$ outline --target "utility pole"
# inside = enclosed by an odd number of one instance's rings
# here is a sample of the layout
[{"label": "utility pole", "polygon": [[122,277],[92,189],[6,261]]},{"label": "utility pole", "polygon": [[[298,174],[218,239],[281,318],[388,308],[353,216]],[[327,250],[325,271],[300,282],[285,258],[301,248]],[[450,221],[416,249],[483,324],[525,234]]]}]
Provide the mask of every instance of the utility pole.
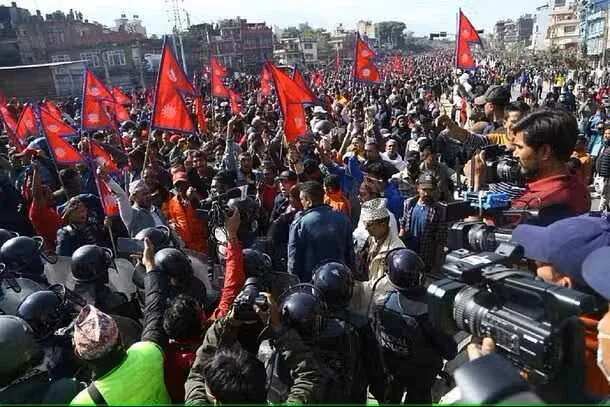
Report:
[{"label": "utility pole", "polygon": [[608,24],[609,4],[607,1],[605,10],[604,29],[604,38],[602,46],[603,47],[602,52],[601,64],[605,69],[606,65],[606,54],[608,39]]}]

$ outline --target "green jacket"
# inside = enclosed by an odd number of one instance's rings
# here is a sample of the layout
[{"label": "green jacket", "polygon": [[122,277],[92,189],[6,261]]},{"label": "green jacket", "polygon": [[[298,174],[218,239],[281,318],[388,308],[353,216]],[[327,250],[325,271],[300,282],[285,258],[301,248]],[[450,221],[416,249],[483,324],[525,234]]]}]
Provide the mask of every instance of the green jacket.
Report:
[{"label": "green jacket", "polygon": [[[314,353],[309,347],[305,345],[298,334],[293,329],[277,334],[271,341],[275,352],[289,376],[284,384],[288,389],[286,399],[282,402],[290,404],[301,404],[321,402],[324,394],[326,380]],[[239,328],[229,323],[227,317],[215,321],[206,334],[202,344],[197,351],[196,358],[185,385],[185,400],[187,405],[205,404],[210,403],[206,395],[204,379],[202,373],[203,367],[206,361],[213,357],[217,349],[226,348],[241,347],[238,336]],[[270,381],[269,375],[266,381]]]}]

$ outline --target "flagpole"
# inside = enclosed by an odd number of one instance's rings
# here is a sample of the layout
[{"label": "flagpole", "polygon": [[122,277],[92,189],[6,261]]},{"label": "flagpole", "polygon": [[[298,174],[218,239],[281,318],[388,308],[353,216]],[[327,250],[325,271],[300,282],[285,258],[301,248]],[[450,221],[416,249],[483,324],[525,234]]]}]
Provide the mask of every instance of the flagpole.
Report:
[{"label": "flagpole", "polygon": [[160,63],[154,90],[153,103],[151,110],[151,117],[148,124],[147,145],[146,147],[144,161],[142,170],[146,168],[149,156],[149,152],[152,135],[152,124],[154,120],[155,114],[156,105],[156,101],[158,94],[159,88],[158,84],[159,84],[161,70],[164,65],[163,64],[165,56],[165,49],[167,40],[167,36],[164,36],[163,46],[162,51],[162,57]]}]

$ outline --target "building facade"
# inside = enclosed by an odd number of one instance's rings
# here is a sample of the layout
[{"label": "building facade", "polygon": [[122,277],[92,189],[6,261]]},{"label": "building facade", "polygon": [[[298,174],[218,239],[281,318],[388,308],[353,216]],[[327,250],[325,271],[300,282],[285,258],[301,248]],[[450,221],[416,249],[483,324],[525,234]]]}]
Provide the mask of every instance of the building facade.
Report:
[{"label": "building facade", "polygon": [[554,6],[549,13],[550,22],[549,20],[548,37],[550,47],[562,50],[573,49],[578,49],[580,42],[580,18],[574,3],[559,0],[555,0]]},{"label": "building facade", "polygon": [[548,49],[550,44],[548,37],[548,33],[550,18],[550,7],[548,3],[536,8],[536,11],[532,33],[531,46],[534,52],[539,51],[544,51]]}]

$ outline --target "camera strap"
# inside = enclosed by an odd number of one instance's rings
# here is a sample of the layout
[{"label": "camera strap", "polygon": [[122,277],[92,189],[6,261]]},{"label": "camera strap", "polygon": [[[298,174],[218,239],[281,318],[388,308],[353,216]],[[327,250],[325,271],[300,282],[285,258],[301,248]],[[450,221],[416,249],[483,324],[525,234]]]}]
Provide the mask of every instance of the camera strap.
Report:
[{"label": "camera strap", "polygon": [[92,381],[90,385],[86,389],[88,393],[95,405],[106,405],[108,404],[101,393],[99,391],[94,382]]}]

